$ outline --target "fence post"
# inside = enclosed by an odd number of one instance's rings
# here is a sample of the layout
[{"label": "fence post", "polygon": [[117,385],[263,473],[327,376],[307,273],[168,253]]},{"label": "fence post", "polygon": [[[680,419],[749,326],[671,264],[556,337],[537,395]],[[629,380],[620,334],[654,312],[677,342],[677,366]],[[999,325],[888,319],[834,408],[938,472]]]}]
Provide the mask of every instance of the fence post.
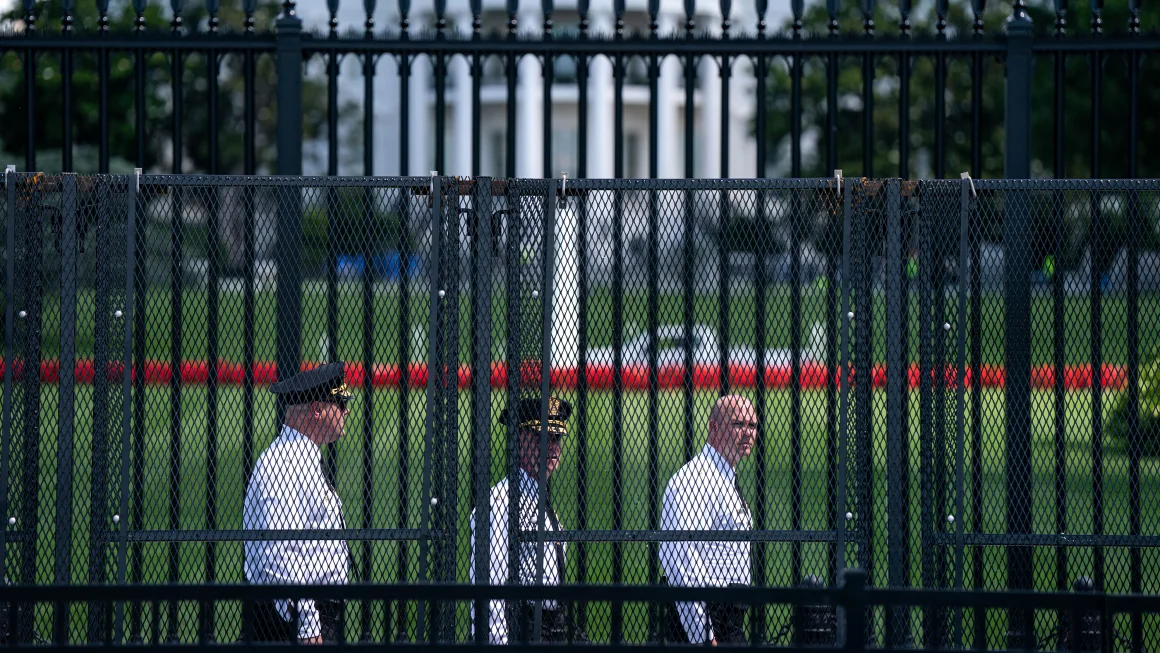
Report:
[{"label": "fence post", "polygon": [[[901,473],[903,456],[902,451],[907,439],[902,429],[902,410],[908,394],[904,394],[902,381],[907,369],[903,362],[902,335],[903,327],[901,209],[901,182],[897,179],[886,180],[886,280],[887,327],[886,332],[887,356],[886,364],[887,384],[887,404],[886,411],[888,487],[887,533],[889,558],[888,565],[888,585],[898,588],[905,585],[903,553],[904,547],[903,496],[907,489],[903,483]],[[886,634],[892,646],[897,647],[908,641],[910,628],[909,609],[901,606],[893,606],[888,611]]]},{"label": "fence post", "polygon": [[[5,322],[3,380],[3,424],[0,436],[0,480],[5,484],[5,488],[9,487],[9,464],[12,435],[12,387],[15,376],[14,363],[14,337],[15,273],[16,195],[15,191],[16,179],[15,165],[8,165],[5,172],[5,182],[7,214],[5,261],[6,268],[5,277]],[[0,560],[7,561],[7,532],[14,524],[9,524],[8,497],[8,490],[0,491],[0,519],[4,520],[0,527]],[[0,632],[4,632],[7,624],[0,624]]]},{"label": "fence post", "polygon": [[839,634],[841,638],[841,649],[847,653],[857,653],[865,650],[867,641],[867,621],[866,586],[868,574],[864,569],[850,568],[841,571],[841,586],[843,595],[838,612],[845,618],[839,618]]},{"label": "fence post", "polygon": [[[1005,202],[1004,237],[1006,272],[1006,320],[1007,366],[1006,374],[1007,482],[1007,527],[1009,533],[1029,534],[1031,523],[1031,493],[1030,348],[1029,317],[1030,313],[1029,242],[1026,235],[1030,230],[1028,199],[1025,191],[1011,191]],[[1005,173],[1008,179],[1026,179],[1030,177],[1031,80],[1033,63],[1031,53],[1033,35],[1031,19],[1022,0],[1017,0],[1007,25]],[[1032,580],[1031,548],[1015,547],[1008,550],[1008,587],[1012,589],[1030,589]],[[1022,648],[1028,633],[1027,613],[1020,609],[1010,613],[1008,644],[1010,648]]]},{"label": "fence post", "polygon": [[[278,379],[290,378],[298,371],[300,358],[301,308],[300,274],[301,250],[301,197],[299,187],[285,187],[279,195],[276,260],[277,337],[276,354]],[[283,12],[276,21],[277,119],[277,174],[282,175],[300,175],[302,170],[302,22],[296,15],[294,0],[282,2]]]},{"label": "fence post", "polygon": [[[474,473],[474,504],[476,508],[474,551],[474,573],[476,585],[490,585],[490,551],[491,537],[489,512],[485,508],[489,505],[491,446],[491,387],[493,279],[492,259],[494,254],[492,225],[493,197],[493,186],[491,177],[477,177],[474,183],[472,194],[472,216],[468,218],[473,226],[472,249],[474,260],[472,282],[473,320],[472,375],[472,413],[475,444]],[[488,642],[487,629],[483,627],[489,616],[488,602],[476,601],[473,606],[475,618],[475,643],[481,647]]]}]

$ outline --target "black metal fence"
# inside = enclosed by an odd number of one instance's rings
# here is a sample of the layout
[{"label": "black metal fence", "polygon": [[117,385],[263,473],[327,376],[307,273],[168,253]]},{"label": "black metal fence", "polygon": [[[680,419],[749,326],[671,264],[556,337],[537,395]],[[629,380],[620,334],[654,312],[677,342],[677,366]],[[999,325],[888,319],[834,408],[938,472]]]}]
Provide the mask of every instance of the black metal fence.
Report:
[{"label": "black metal fence", "polygon": [[[843,572],[840,586],[829,588],[670,588],[594,585],[570,587],[516,587],[456,585],[358,585],[340,588],[292,587],[205,585],[174,587],[168,586],[98,587],[82,599],[59,587],[15,587],[7,598],[27,609],[42,606],[64,612],[77,604],[90,610],[99,605],[107,616],[93,642],[130,648],[177,648],[177,643],[167,641],[156,621],[137,639],[124,641],[121,628],[123,611],[132,606],[163,601],[178,601],[197,606],[204,614],[217,610],[247,614],[255,601],[302,595],[321,595],[349,601],[407,601],[437,603],[467,603],[494,598],[658,606],[674,599],[739,601],[749,605],[754,614],[778,607],[792,613],[793,636],[784,642],[770,641],[751,629],[746,647],[777,645],[779,650],[875,650],[866,616],[888,606],[914,606],[960,614],[966,609],[982,613],[1017,609],[1058,618],[1058,628],[1044,644],[1049,650],[1088,651],[1144,650],[1145,643],[1116,632],[1113,624],[1121,618],[1139,619],[1160,609],[1156,596],[1014,592],[934,591],[867,588],[864,571],[850,568]],[[243,626],[236,639],[220,641],[203,620],[198,623],[196,635],[180,649],[239,649],[284,650],[292,644],[253,644],[253,630]],[[390,641],[341,631],[337,642],[320,645],[323,649],[390,645]],[[436,628],[424,630],[421,643],[437,644],[443,650],[481,649],[485,641],[450,642],[439,639]],[[49,637],[39,639],[37,650],[78,649],[59,629]],[[596,651],[623,649],[619,642],[584,642],[569,638],[569,648]],[[562,650],[566,645],[514,640],[510,646],[518,650]],[[632,646],[635,651],[671,650],[682,645],[660,640]],[[999,647],[981,648],[967,641],[963,650],[1028,650]]]},{"label": "black metal fence", "polygon": [[767,1],[707,3],[544,2],[390,3],[363,2],[358,25],[347,24],[350,3],[328,2],[314,29],[304,26],[293,0],[189,3],[24,2],[6,15],[8,31],[0,36],[0,65],[4,65],[0,150],[30,170],[94,173],[153,172],[229,174],[428,174],[557,177],[562,171],[581,178],[827,176],[835,169],[865,177],[944,178],[966,170],[976,177],[1156,177],[1150,143],[1160,142],[1148,117],[1160,107],[1160,96],[1140,80],[1155,77],[1156,15],[1145,2],[1037,4],[935,1],[932,11],[912,11],[912,2],[791,2],[783,20]]},{"label": "black metal fence", "polygon": [[[1147,496],[1159,477],[1155,387],[1159,277],[1160,184],[1154,180],[920,181],[848,179],[648,180],[39,175],[9,171],[5,179],[5,341],[0,552],[8,579],[21,585],[108,586],[232,584],[242,580],[242,542],[255,539],[340,538],[351,542],[353,582],[466,584],[470,568],[488,569],[487,528],[470,533],[469,520],[497,480],[517,473],[513,445],[497,416],[510,397],[556,393],[576,406],[551,494],[568,548],[564,579],[568,584],[657,585],[659,543],[691,539],[751,541],[753,582],[762,587],[833,586],[848,567],[865,569],[871,587],[1156,593],[1160,519]],[[343,438],[325,456],[345,509],[346,529],[315,532],[243,530],[242,497],[256,457],[277,432],[277,407],[265,386],[291,369],[341,359],[358,394]],[[752,509],[753,529],[742,534],[661,530],[660,497],[669,478],[703,446],[709,407],[726,392],[746,396],[758,411],[758,445],[737,472]],[[875,607],[867,618],[869,642],[888,645],[1034,648],[1059,634],[1060,616],[1047,611],[947,610],[925,599]],[[429,605],[417,599],[351,602],[347,635],[377,640],[467,640],[472,616],[463,604]],[[242,627],[241,612],[171,600],[124,606],[123,636],[190,642],[200,632],[231,641]],[[664,623],[646,603],[603,601],[582,607],[579,620],[596,642],[652,642]],[[66,617],[43,603],[20,618],[23,641],[51,631],[74,643],[105,637],[106,613],[75,606]],[[1126,640],[1157,649],[1156,615],[1124,612],[1113,621]],[[773,606],[750,616],[754,632],[772,641],[794,633],[790,609]]]}]

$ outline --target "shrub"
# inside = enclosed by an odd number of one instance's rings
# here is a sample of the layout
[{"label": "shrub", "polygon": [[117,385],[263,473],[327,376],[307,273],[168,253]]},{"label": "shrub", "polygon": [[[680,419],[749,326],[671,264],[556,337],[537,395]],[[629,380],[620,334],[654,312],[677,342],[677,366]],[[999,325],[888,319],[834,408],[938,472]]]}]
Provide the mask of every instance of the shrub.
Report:
[{"label": "shrub", "polygon": [[[1160,455],[1160,352],[1154,351],[1139,368],[1139,405],[1138,418],[1139,440],[1142,454],[1146,456]],[[1129,392],[1120,392],[1106,418],[1105,432],[1110,442],[1128,452],[1130,423],[1129,402]]]}]

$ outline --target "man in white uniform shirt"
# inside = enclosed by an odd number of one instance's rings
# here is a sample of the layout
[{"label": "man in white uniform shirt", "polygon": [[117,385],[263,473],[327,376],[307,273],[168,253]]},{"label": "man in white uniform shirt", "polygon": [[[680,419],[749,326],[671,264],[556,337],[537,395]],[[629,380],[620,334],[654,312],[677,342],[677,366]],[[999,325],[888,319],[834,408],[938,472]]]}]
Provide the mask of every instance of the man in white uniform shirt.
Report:
[{"label": "man in white uniform shirt", "polygon": [[[525,535],[519,540],[515,573],[519,585],[560,585],[566,558],[566,543],[550,540],[550,534],[562,530],[558,517],[552,507],[545,487],[545,507],[543,524],[539,518],[539,476],[541,425],[541,400],[535,398],[521,400],[516,405],[516,442],[519,468],[517,472],[519,517],[518,529],[532,532],[542,526],[546,536],[541,560],[536,535]],[[509,542],[509,519],[511,478],[504,478],[491,488],[489,496],[489,523],[490,533],[489,580],[492,585],[509,585],[511,569]],[[534,626],[535,603],[491,600],[488,607],[488,643],[505,646],[509,641],[535,641],[530,632],[519,630],[524,622],[530,631]],[[548,410],[545,482],[558,469],[561,452],[561,439],[567,435],[566,422],[572,411],[570,403],[555,397],[548,397]],[[587,641],[583,631],[572,623],[566,607],[550,601],[541,601],[540,642],[566,642],[570,631],[573,641]],[[475,540],[477,511],[473,510],[470,519],[472,554],[470,568],[471,583],[475,582]],[[508,426],[506,407],[498,420]],[[474,606],[472,606],[472,633],[476,627]],[[538,574],[542,562],[542,577]]]},{"label": "man in white uniform shirt", "polygon": [[[755,444],[757,424],[755,409],[745,397],[730,395],[719,398],[711,409],[706,446],[670,479],[664,493],[660,529],[672,531],[752,530],[752,515],[736,479],[736,467],[739,461],[750,455]],[[687,587],[713,587],[747,586],[751,584],[750,543],[744,540],[727,541],[685,541],[663,542],[659,548],[660,561],[669,585]],[[668,639],[677,642],[745,643],[744,629],[745,605],[728,603],[678,602],[668,609]]]},{"label": "man in white uniform shirt", "polygon": [[[321,447],[342,438],[349,400],[342,363],[331,363],[299,374],[271,386],[270,391],[284,398],[285,414],[280,434],[257,460],[244,500],[243,527],[248,530],[316,530],[345,528],[341,502],[322,466]],[[252,584],[345,584],[348,580],[349,551],[345,540],[264,540],[246,541],[244,568],[246,580]],[[297,601],[279,600],[254,605],[254,641],[317,643],[336,640],[341,602],[306,599]]]}]

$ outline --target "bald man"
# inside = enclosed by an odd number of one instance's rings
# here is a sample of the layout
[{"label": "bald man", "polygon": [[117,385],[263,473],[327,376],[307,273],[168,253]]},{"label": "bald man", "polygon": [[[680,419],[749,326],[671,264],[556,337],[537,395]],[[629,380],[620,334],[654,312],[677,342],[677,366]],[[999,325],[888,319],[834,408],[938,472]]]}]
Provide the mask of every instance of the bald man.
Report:
[{"label": "bald man", "polygon": [[[736,464],[750,455],[755,444],[757,424],[756,413],[751,403],[742,396],[728,395],[717,400],[710,411],[706,444],[700,453],[682,467],[669,481],[664,494],[660,529],[676,531],[752,531],[752,515],[736,478]],[[674,586],[747,586],[751,584],[750,543],[744,540],[727,541],[682,541],[662,542],[658,555],[668,583]],[[678,602],[669,610],[668,639],[675,642],[745,643],[744,620],[747,608],[740,604]]]}]

